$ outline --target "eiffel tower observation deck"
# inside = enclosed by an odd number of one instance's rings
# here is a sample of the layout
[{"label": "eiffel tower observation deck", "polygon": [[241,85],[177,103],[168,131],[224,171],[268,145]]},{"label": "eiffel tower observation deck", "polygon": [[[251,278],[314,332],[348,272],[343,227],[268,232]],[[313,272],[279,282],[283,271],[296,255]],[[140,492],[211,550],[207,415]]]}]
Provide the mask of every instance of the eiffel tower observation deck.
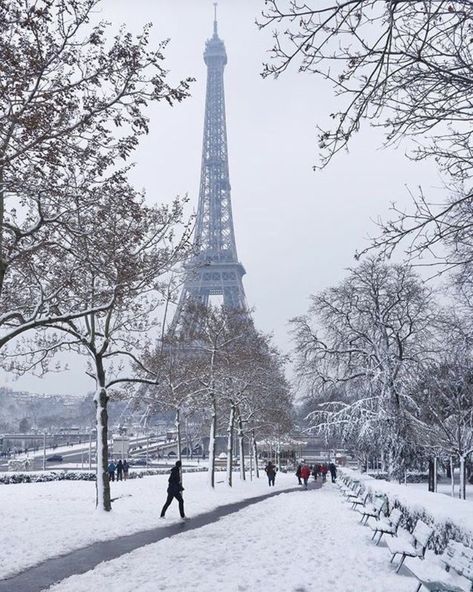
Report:
[{"label": "eiffel tower observation deck", "polygon": [[232,214],[229,172],[224,89],[224,70],[227,60],[225,45],[218,35],[216,12],[215,13],[213,36],[205,43],[204,60],[207,67],[207,82],[200,185],[199,198],[194,241],[195,245],[195,255],[187,262],[184,282],[177,309],[170,330],[175,330],[178,326],[185,329],[188,304],[192,303],[208,305],[210,297],[214,295],[222,296],[224,307],[246,310],[247,306],[242,280],[245,270],[238,260]]}]

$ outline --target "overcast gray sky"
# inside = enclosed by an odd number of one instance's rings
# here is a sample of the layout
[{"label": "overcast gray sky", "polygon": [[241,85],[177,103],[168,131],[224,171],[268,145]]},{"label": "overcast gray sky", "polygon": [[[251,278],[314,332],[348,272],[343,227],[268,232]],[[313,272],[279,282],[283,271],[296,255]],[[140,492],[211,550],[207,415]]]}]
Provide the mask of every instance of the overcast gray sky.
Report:
[{"label": "overcast gray sky", "polygon": [[[403,150],[379,150],[383,138],[379,132],[365,126],[351,145],[350,153],[340,154],[324,172],[312,172],[317,150],[316,124],[324,125],[337,104],[329,84],[308,74],[302,75],[294,68],[277,80],[264,80],[259,76],[271,42],[270,31],[259,31],[254,21],[264,6],[264,0],[220,0],[218,8],[219,34],[225,43],[228,56],[225,79],[232,199],[238,254],[247,272],[244,282],[248,303],[255,308],[255,321],[260,330],[274,333],[276,343],[285,351],[290,349],[287,320],[306,311],[310,294],[341,281],[346,267],[354,264],[353,253],[366,245],[366,237],[376,231],[371,219],[386,215],[390,202],[409,203],[406,186],[440,187],[441,183],[433,163],[413,163],[406,159]],[[202,56],[205,41],[212,33],[213,9],[212,0],[104,0],[102,17],[118,25],[123,23],[135,33],[147,22],[153,22],[152,38],[157,41],[169,37],[166,62],[172,80],[193,75],[192,97],[171,109],[165,103],[150,109],[151,131],[135,154],[136,166],[132,174],[133,183],[147,191],[149,200],[157,202],[170,201],[175,195],[188,193],[196,208],[199,183],[206,69]],[[48,375],[42,379],[25,377],[7,386],[39,392],[83,394],[94,388],[93,382],[84,375],[82,366],[70,360],[75,367],[66,373]]]}]

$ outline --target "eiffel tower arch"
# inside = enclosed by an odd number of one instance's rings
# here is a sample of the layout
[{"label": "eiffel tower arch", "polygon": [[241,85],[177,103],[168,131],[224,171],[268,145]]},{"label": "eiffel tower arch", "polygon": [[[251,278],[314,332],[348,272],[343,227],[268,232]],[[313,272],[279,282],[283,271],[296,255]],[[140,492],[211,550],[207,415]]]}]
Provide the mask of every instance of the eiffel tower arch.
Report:
[{"label": "eiffel tower arch", "polygon": [[218,35],[216,14],[215,13],[213,35],[206,43],[203,57],[207,68],[207,80],[200,185],[194,240],[195,253],[185,266],[185,278],[181,294],[171,327],[171,332],[181,329],[185,331],[187,324],[192,322],[187,312],[190,304],[201,304],[207,306],[212,295],[223,296],[223,304],[226,308],[247,310],[246,298],[242,281],[245,269],[238,259],[235,238],[231,202],[231,190],[229,172],[224,85],[224,70],[227,60],[225,45]]}]

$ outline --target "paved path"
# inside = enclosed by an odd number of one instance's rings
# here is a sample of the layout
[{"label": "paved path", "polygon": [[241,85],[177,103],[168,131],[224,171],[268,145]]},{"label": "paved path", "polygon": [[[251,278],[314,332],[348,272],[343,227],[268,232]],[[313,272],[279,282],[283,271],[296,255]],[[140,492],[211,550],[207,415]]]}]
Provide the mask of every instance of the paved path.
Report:
[{"label": "paved path", "polygon": [[[117,558],[136,549],[186,531],[190,531],[217,521],[222,517],[229,515],[258,502],[283,493],[293,492],[302,489],[299,487],[292,487],[284,489],[276,489],[267,494],[221,506],[209,512],[197,515],[188,522],[180,522],[165,526],[161,525],[152,529],[106,541],[100,541],[86,547],[78,549],[67,554],[50,559],[9,578],[0,580],[0,592],[41,592],[53,584],[73,575],[84,573],[96,567],[99,563]],[[310,483],[310,489],[316,489],[322,486],[319,481]]]}]

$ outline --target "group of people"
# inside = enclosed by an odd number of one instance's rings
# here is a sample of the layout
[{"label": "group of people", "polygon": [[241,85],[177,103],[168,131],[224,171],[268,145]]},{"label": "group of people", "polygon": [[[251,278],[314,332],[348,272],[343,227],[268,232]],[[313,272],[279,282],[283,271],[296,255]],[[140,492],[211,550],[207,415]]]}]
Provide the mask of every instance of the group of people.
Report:
[{"label": "group of people", "polygon": [[[184,509],[183,490],[181,472],[181,461],[177,461],[171,470],[168,482],[167,494],[167,498],[161,512],[161,518],[164,518],[167,510],[174,499],[178,502],[179,512],[182,520],[187,520]],[[332,482],[335,482],[337,469],[334,463],[309,465],[305,464],[303,460],[297,467],[296,474],[300,485],[304,484],[306,490],[308,487],[308,483],[311,473],[316,481],[319,474],[322,476],[322,481],[326,481],[326,474],[330,471]],[[116,464],[111,460],[108,466],[108,472],[111,481],[115,481],[115,472],[117,480],[126,480],[128,476],[129,466],[128,462],[120,459]],[[265,470],[270,488],[275,485],[275,480],[277,471],[277,467],[269,460],[265,468]]]},{"label": "group of people", "polygon": [[308,465],[303,462],[297,465],[296,475],[301,486],[303,483],[306,490],[308,487],[308,482],[311,474],[316,481],[320,474],[323,482],[325,483],[328,472],[330,472],[332,484],[336,482],[337,470],[336,466],[333,462],[321,464]]},{"label": "group of people", "polygon": [[112,459],[109,463],[108,468],[109,481],[115,481],[127,480],[129,471],[129,465],[126,459],[124,460],[120,459],[116,464]]}]

